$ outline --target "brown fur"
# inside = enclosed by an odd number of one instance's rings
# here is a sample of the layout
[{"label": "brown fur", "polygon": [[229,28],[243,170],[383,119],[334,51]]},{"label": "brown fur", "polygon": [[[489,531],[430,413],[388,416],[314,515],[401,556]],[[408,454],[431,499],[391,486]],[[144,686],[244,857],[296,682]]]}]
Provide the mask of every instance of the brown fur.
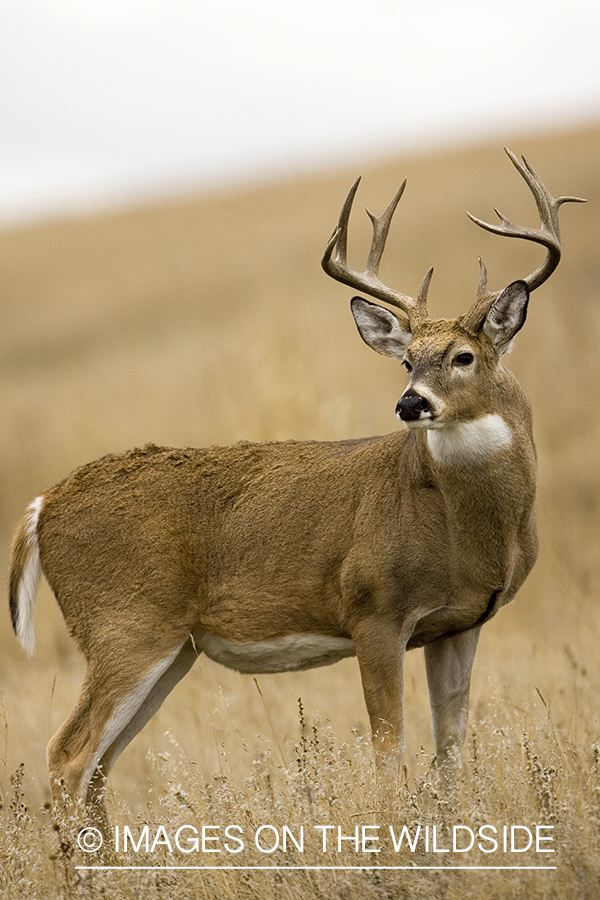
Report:
[{"label": "brown fur", "polygon": [[[482,286],[475,304],[463,319],[432,322],[424,317],[424,300],[410,323],[357,298],[352,306],[361,335],[374,349],[410,364],[409,392],[429,397],[433,410],[408,422],[410,430],[381,437],[339,442],[240,443],[226,448],[174,449],[150,446],[86,464],[42,496],[34,526],[29,512],[15,535],[11,573],[11,608],[15,627],[33,604],[32,591],[21,590],[38,548],[41,568],[55,595],[69,629],[88,661],[88,670],[76,709],[49,743],[48,760],[56,803],[87,802],[105,824],[101,793],[110,766],[204,649],[219,655],[224,645],[234,654],[272,652],[269,672],[333,661],[355,648],[371,723],[381,788],[394,791],[403,744],[403,662],[405,650],[424,645],[438,763],[451,772],[465,736],[471,668],[481,625],[514,597],[538,555],[534,504],[536,473],[530,404],[501,358],[525,320],[529,292],[526,282],[515,282],[499,294],[484,297]],[[441,436],[450,441],[451,457],[440,456],[431,441]],[[297,650],[304,640],[320,649],[307,658]],[[261,659],[246,664],[245,671],[261,671]],[[477,430],[492,419],[491,432]]]},{"label": "brown fur", "polygon": [[[534,561],[537,546],[533,511],[534,469],[529,412],[511,379],[506,401],[517,438],[511,447],[487,462],[448,473],[430,458],[425,431],[337,443],[243,443],[227,448],[177,450],[150,446],[90,463],[44,494],[37,530],[41,567],[54,592],[69,629],[87,659],[88,672],[78,706],[48,747],[53,785],[64,782],[69,796],[95,798],[94,786],[81,781],[111,715],[147,672],[195,633],[208,632],[234,642],[262,641],[292,634],[316,634],[354,639],[374,734],[381,744],[383,763],[402,746],[402,649],[433,643],[478,626],[516,592]],[[15,538],[12,582],[17,585],[28,550],[23,528]],[[113,760],[107,751],[100,765],[105,774]],[[195,656],[183,647],[185,671]]]}]

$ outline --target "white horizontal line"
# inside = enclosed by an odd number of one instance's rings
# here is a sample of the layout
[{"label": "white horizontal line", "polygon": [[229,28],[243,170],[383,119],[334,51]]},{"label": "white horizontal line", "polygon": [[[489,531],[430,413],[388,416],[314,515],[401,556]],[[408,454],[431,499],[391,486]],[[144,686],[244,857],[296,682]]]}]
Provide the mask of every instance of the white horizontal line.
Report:
[{"label": "white horizontal line", "polygon": [[75,866],[77,870],[109,871],[130,870],[218,870],[228,871],[237,870],[337,870],[504,870],[556,870],[558,866],[526,866],[522,865],[504,866],[471,866],[467,865],[445,866],[404,865],[394,866],[377,865],[373,866],[295,865],[257,865],[253,866],[235,865],[191,866],[163,866],[159,865],[147,866],[131,866],[127,865],[115,866],[96,865],[98,866]]}]

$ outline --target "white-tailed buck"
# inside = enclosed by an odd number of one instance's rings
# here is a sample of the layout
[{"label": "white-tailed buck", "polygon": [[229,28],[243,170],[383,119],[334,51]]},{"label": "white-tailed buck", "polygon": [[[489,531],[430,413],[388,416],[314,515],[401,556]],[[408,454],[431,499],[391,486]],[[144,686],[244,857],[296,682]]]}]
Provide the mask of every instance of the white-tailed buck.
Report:
[{"label": "white-tailed buck", "polygon": [[560,259],[558,209],[573,197],[552,198],[528,163],[508,154],[533,193],[541,219],[540,229],[517,226],[501,215],[498,226],[473,221],[492,232],[539,242],[548,254],[535,272],[498,292],[488,292],[483,264],[476,300],[466,314],[454,320],[430,320],[425,309],[430,270],[416,299],[385,287],[378,278],[379,264],[402,186],[383,215],[373,219],[373,240],[365,272],[353,272],[346,263],[347,225],[358,182],[351,189],[322,261],[328,275],[402,310],[403,317],[355,296],[351,306],[360,335],[372,349],[403,362],[411,378],[395,410],[407,427],[391,435],[338,442],[239,443],[227,448],[171,449],[151,445],[87,464],[30,503],[14,537],[10,586],[11,622],[24,648],[34,648],[33,612],[40,573],[44,574],[89,668],[74,712],[49,742],[48,761],[55,802],[82,802],[103,816],[102,784],[114,762],[201,653],[240,672],[268,673],[317,667],[357,655],[380,776],[387,785],[395,775],[403,747],[403,662],[406,649],[424,647],[438,765],[451,770],[465,736],[471,667],[481,626],[514,597],[535,561],[538,544],[534,506],[536,468],[529,401],[502,359],[525,320],[529,294],[548,278]]}]

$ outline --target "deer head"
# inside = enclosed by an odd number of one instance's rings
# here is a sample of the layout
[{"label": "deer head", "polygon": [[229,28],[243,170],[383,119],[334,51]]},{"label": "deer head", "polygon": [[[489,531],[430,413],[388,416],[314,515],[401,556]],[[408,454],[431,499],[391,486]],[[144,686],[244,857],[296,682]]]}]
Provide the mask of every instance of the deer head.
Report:
[{"label": "deer head", "polygon": [[393,215],[406,186],[406,179],[383,214],[377,217],[367,210],[373,225],[373,238],[365,272],[352,271],[347,265],[347,238],[349,217],[360,179],[354,183],[343,205],[338,224],[327,245],[322,261],[325,272],[336,279],[400,309],[406,317],[398,317],[385,308],[358,297],[353,298],[351,307],[361,337],[373,350],[401,361],[410,373],[409,385],[397,405],[396,412],[410,429],[422,428],[435,429],[462,422],[474,421],[483,414],[494,414],[494,398],[502,378],[501,356],[510,349],[514,338],[525,322],[530,293],[546,281],[559,263],[561,252],[558,213],[563,202],[586,202],[576,197],[553,198],[526,159],[520,160],[505,147],[509,157],[530,188],[539,212],[541,225],[539,229],[516,225],[496,210],[501,224],[488,224],[467,213],[481,227],[496,234],[521,238],[542,244],[548,252],[543,262],[533,273],[497,292],[487,290],[487,270],[480,259],[480,278],[476,299],[466,314],[454,320],[430,320],[427,313],[427,295],[433,269],[427,271],[416,299],[392,290],[379,281],[379,267]]}]

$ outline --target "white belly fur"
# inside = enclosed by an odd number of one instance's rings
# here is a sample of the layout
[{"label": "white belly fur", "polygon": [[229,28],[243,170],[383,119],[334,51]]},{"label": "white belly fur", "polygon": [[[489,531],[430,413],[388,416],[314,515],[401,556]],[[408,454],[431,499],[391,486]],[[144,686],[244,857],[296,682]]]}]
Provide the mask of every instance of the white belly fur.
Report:
[{"label": "white belly fur", "polygon": [[241,672],[258,674],[300,670],[332,664],[344,658],[356,655],[353,639],[309,634],[288,635],[259,642],[234,642],[206,632],[193,634],[197,647],[213,660],[227,667]]}]

